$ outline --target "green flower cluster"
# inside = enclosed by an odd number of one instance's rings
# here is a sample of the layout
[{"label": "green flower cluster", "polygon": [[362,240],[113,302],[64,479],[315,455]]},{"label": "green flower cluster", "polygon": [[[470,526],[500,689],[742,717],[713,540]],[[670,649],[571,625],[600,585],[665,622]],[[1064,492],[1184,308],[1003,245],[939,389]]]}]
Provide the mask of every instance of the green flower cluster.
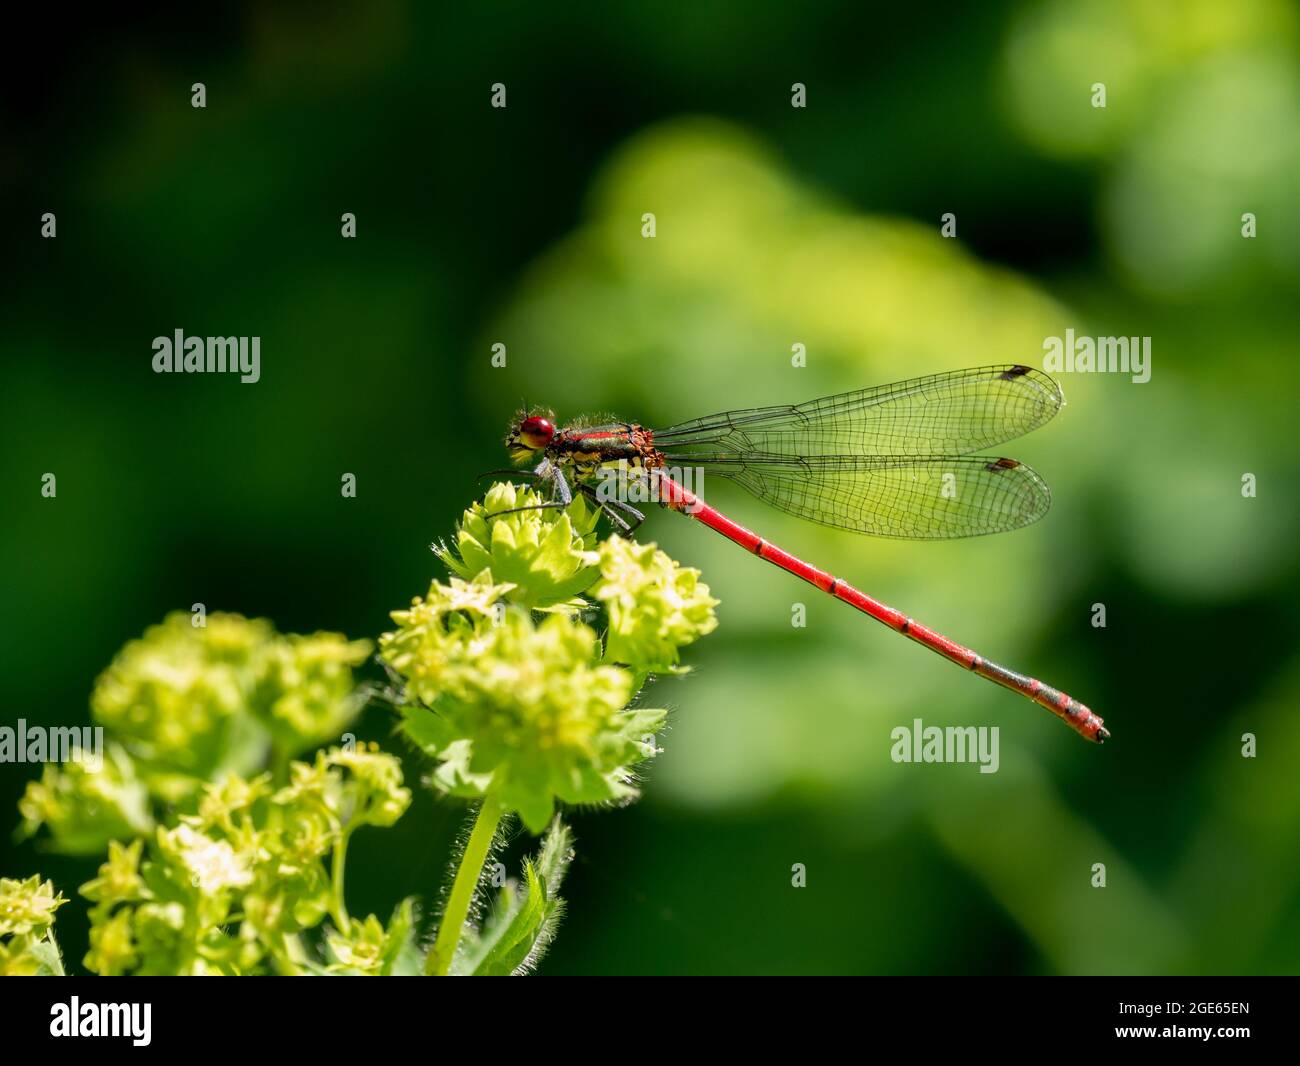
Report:
[{"label": "green flower cluster", "polygon": [[0,976],[63,975],[61,958],[53,932],[55,913],[67,900],[54,890],[52,883],[34,875],[24,880],[0,878]]},{"label": "green flower cluster", "polygon": [[[696,571],[679,567],[660,551],[615,536],[597,543],[597,512],[580,498],[564,509],[549,507],[530,489],[499,483],[465,514],[453,546],[435,549],[453,574],[393,617],[397,629],[381,638],[382,657],[402,681],[402,729],[436,764],[431,780],[443,792],[482,800],[446,898],[436,940],[426,953],[417,945],[414,901],[400,903],[388,921],[351,918],[343,897],[348,843],[356,828],[393,826],[412,801],[397,759],[372,747],[333,747],[308,762],[291,758],[340,735],[362,708],[352,673],[370,646],[335,634],[280,635],[265,621],[215,613],[199,624],[178,612],[125,646],[96,684],[91,702],[93,717],[110,735],[102,764],[50,765],[19,801],[27,835],[46,829],[53,848],[78,854],[108,851],[106,860],[80,893],[93,904],[86,967],[102,975],[524,973],[536,966],[564,910],[558,891],[573,853],[571,832],[554,814],[557,804],[604,804],[633,798],[635,766],[653,753],[666,711],[631,705],[651,673],[681,673],[680,649],[715,628],[714,601]],[[0,880],[0,973],[63,973],[52,917],[65,900],[35,876],[25,881]],[[490,911],[481,899],[483,865],[505,833],[512,812],[544,840],[518,880],[505,880]]]},{"label": "green flower cluster", "polygon": [[34,835],[42,825],[48,826],[52,835],[52,846],[61,851],[74,854],[92,854],[101,852],[109,840],[124,840],[150,831],[153,825],[149,793],[136,774],[135,764],[120,745],[110,744],[106,750],[103,765],[98,773],[92,772],[85,762],[73,762],[60,767],[47,763],[39,780],[30,782],[19,802],[19,811],[23,818],[20,836]]},{"label": "green flower cluster", "polygon": [[601,544],[599,555],[600,577],[590,591],[604,606],[608,615],[606,657],[652,673],[679,672],[679,648],[716,628],[715,603],[696,569],[679,567],[653,544],[641,545],[614,535]]},{"label": "green flower cluster", "polygon": [[539,507],[546,501],[533,490],[507,482],[493,484],[483,499],[465,511],[457,530],[454,549],[442,544],[434,547],[436,553],[452,574],[468,581],[489,572],[498,583],[510,586],[503,595],[507,602],[538,610],[575,610],[584,606],[578,598],[597,577],[595,550],[599,512],[590,508],[581,496],[566,510]]},{"label": "green flower cluster", "polygon": [[[667,711],[628,706],[650,672],[678,672],[679,649],[715,628],[714,601],[695,570],[680,568],[652,545],[640,546],[615,536],[596,546],[593,539],[597,516],[580,497],[568,509],[538,508],[543,501],[535,492],[508,483],[493,485],[483,501],[465,513],[453,548],[442,547],[438,554],[455,575],[447,585],[434,580],[427,595],[392,616],[398,628],[380,639],[381,656],[404,679],[407,702],[403,709],[405,733],[438,762],[432,781],[446,793],[493,797],[503,808],[517,812],[531,832],[542,832],[558,803],[593,804],[634,798],[633,767],[654,752],[654,736],[663,726]],[[603,620],[604,636],[584,620]]]},{"label": "green flower cluster", "polygon": [[[418,969],[418,953],[412,941],[413,913],[409,902],[401,905],[386,929],[373,915],[362,921],[349,918],[343,902],[343,867],[349,835],[363,825],[390,826],[403,814],[411,800],[396,759],[375,749],[320,752],[313,763],[293,762],[288,785],[274,789],[269,773],[248,780],[233,775],[203,787],[194,814],[181,816],[174,828],[158,828],[149,840],[140,837],[128,845],[113,841],[98,877],[81,887],[82,895],[94,902],[87,967],[100,974],[182,975],[329,972],[387,974],[400,965]],[[327,962],[316,961],[301,935],[328,917],[334,926],[326,938]]]},{"label": "green flower cluster", "polygon": [[27,835],[48,826],[54,849],[78,854],[101,853],[110,840],[125,840],[152,830],[154,804],[188,804],[207,781],[254,773],[269,762],[282,767],[292,757],[338,737],[361,710],[351,671],[369,655],[370,644],[327,632],[304,636],[278,634],[268,622],[214,612],[199,625],[188,613],[176,612],[124,647],[96,683],[91,700],[92,715],[111,737],[102,771],[94,774],[79,764],[47,765],[40,781],[30,783],[19,805]]}]

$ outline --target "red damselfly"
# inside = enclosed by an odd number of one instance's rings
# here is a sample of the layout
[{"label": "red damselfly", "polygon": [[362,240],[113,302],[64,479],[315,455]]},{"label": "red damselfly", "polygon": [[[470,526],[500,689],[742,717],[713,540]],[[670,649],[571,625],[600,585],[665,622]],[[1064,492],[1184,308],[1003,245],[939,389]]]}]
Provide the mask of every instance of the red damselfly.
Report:
[{"label": "red damselfly", "polygon": [[731,480],[774,507],[810,521],[854,532],[901,538],[956,538],[1008,531],[1037,521],[1050,507],[1050,490],[1036,472],[1016,460],[976,453],[1027,433],[1049,421],[1064,403],[1059,385],[1046,374],[1022,365],[1000,365],[943,373],[801,403],[731,411],[652,431],[632,423],[556,426],[549,412],[522,412],[506,440],[515,460],[551,486],[554,507],[568,506],[576,489],[591,498],[623,529],[630,532],[645,517],[625,500],[597,491],[596,480],[615,467],[652,486],[654,499],[693,518],[765,560],[806,581],[948,659],[1049,709],[1085,738],[1099,743],[1109,736],[1100,717],[1065,693],[989,660],[769,542],[714,509],[672,474],[683,466]]}]

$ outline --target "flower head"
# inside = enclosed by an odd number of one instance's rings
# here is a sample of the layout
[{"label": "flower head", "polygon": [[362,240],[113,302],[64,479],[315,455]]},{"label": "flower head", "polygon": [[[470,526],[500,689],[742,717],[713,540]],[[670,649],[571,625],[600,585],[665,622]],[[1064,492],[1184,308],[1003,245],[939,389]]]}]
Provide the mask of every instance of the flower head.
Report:
[{"label": "flower head", "polygon": [[291,756],[339,735],[360,711],[351,671],[369,655],[369,642],[348,640],[340,634],[280,635],[267,621],[213,612],[197,627],[188,613],[174,612],[140,639],[128,642],[97,682],[91,703],[94,717],[115,734],[132,756],[149,791],[168,802],[181,802],[194,794],[205,780],[216,780],[228,773],[245,774],[262,764],[271,745]]},{"label": "flower head", "polygon": [[110,842],[108,860],[100,866],[98,877],[81,886],[80,893],[94,902],[107,905],[123,902],[132,902],[145,898],[147,891],[139,870],[144,840],[140,838],[125,846],[117,841]]},{"label": "flower head", "polygon": [[396,757],[379,751],[376,744],[349,749],[336,749],[319,757],[330,767],[343,771],[341,785],[346,825],[350,827],[366,824],[376,826],[391,826],[404,814],[411,801],[411,791],[403,786],[403,777],[400,763]]},{"label": "flower head", "polygon": [[133,762],[118,745],[110,745],[99,772],[94,772],[84,762],[70,762],[62,765],[46,764],[39,780],[29,782],[18,806],[23,819],[22,834],[32,836],[43,824],[52,833],[54,850],[76,854],[101,853],[110,840],[126,840],[150,831],[153,825],[146,787],[136,774]]},{"label": "flower head", "polygon": [[390,614],[398,629],[380,637],[380,656],[404,677],[409,693],[424,702],[431,703],[456,682],[457,672],[465,668],[467,658],[482,641],[496,617],[504,616],[506,594],[515,586],[495,583],[490,570],[485,570],[469,582],[453,577],[449,585],[433,582],[426,597],[414,599],[410,608]]},{"label": "flower head", "polygon": [[678,671],[679,649],[715,629],[717,622],[713,609],[717,605],[696,569],[680,567],[653,544],[639,544],[614,534],[599,546],[600,576],[591,593],[605,605],[609,619],[605,656],[608,661],[626,664],[638,671],[665,672]]},{"label": "flower head", "polygon": [[557,799],[572,803],[592,803],[634,795],[627,767],[645,757],[639,742],[662,723],[664,711],[625,711],[634,680],[626,670],[600,664],[601,644],[592,628],[556,614],[535,625],[526,613],[511,609],[498,624],[487,618],[449,624],[435,612],[407,625],[433,627],[433,638],[391,642],[437,649],[431,662],[403,662],[415,675],[414,691],[434,710],[407,708],[406,731],[440,761],[434,783],[457,794],[482,795],[489,786],[499,789],[502,802],[519,813],[529,828],[538,833],[548,823]]},{"label": "flower head", "polygon": [[393,825],[411,801],[397,759],[371,746],[349,750],[335,749],[319,753],[313,763],[290,763],[290,785],[273,790],[268,774],[250,780],[231,776],[205,785],[196,801],[196,813],[180,816],[180,823],[125,846],[114,842],[97,878],[82,885],[81,893],[93,902],[91,946],[85,965],[99,973],[184,974],[265,972],[272,964],[295,966],[286,956],[285,940],[319,924],[330,910],[334,888],[326,866],[343,837],[361,825]]},{"label": "flower head", "polygon": [[231,723],[240,717],[258,677],[265,667],[264,656],[274,632],[268,622],[219,613],[208,616],[204,626],[195,627],[189,614],[174,611],[161,625],[149,627],[143,638],[128,642],[97,681],[91,702],[94,718],[124,741],[136,756],[203,775],[222,745]]},{"label": "flower head", "polygon": [[83,961],[87,968],[103,976],[117,976],[136,966],[140,961],[133,929],[133,913],[125,908],[92,925],[89,936],[90,948]]},{"label": "flower head", "polygon": [[241,854],[228,842],[206,836],[186,823],[170,831],[159,831],[159,846],[162,853],[176,863],[177,867],[187,875],[192,885],[202,894],[210,895],[231,889],[243,888],[252,883],[253,877],[250,856]]},{"label": "flower head", "polygon": [[[678,670],[679,648],[715,628],[714,601],[696,571],[677,567],[662,551],[614,536],[593,551],[596,517],[579,497],[569,509],[536,509],[540,496],[507,483],[492,486],[483,502],[466,511],[454,552],[439,552],[454,574],[449,585],[434,581],[427,595],[392,616],[398,628],[380,639],[381,656],[405,681],[404,731],[439,763],[432,779],[437,788],[459,795],[482,796],[490,790],[535,833],[545,827],[557,803],[595,803],[634,797],[632,767],[647,756],[647,743],[664,723],[666,711],[627,706],[648,673]],[[577,613],[597,614],[603,605],[609,622],[605,642]],[[528,608],[550,611],[548,617],[538,623]],[[596,602],[576,598],[586,591]]]},{"label": "flower head", "polygon": [[327,934],[326,944],[333,961],[326,969],[330,972],[377,976],[390,974],[404,962],[408,972],[419,963],[414,940],[415,913],[413,900],[407,899],[396,908],[387,929],[377,916],[371,914],[364,921],[354,919],[347,923],[345,931],[334,929]]},{"label": "flower head", "polygon": [[509,601],[532,609],[567,608],[596,578],[594,546],[599,513],[592,510],[580,496],[567,508],[541,507],[548,502],[535,491],[506,482],[493,484],[483,500],[465,511],[456,535],[454,547],[435,546],[438,556],[453,574],[468,581],[489,570],[497,581],[511,586],[506,594]]},{"label": "flower head", "polygon": [[0,935],[13,935],[22,936],[33,934],[38,937],[44,935],[53,924],[55,911],[67,901],[60,893],[56,892],[51,882],[34,875],[24,880],[0,878]]},{"label": "flower head", "polygon": [[368,640],[349,641],[340,634],[323,632],[305,636],[290,634],[273,642],[267,649],[264,671],[253,699],[253,709],[283,751],[295,754],[314,747],[341,734],[358,713],[359,705],[355,692],[352,670],[368,657],[373,647]]}]

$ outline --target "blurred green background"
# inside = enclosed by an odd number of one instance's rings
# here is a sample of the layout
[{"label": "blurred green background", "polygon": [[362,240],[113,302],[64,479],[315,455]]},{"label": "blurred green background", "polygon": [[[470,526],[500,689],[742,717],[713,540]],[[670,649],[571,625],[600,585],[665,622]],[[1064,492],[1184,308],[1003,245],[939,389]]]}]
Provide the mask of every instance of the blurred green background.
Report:
[{"label": "blurred green background", "polygon": [[[1072,692],[1104,716],[1115,739],[1094,749],[1033,705],[960,672],[692,524],[657,512],[641,533],[701,570],[721,602],[721,629],[687,654],[696,672],[654,690],[674,721],[635,808],[574,814],[580,856],[565,887],[571,910],[542,973],[960,973],[1295,972],[1300,954],[1300,691],[1295,428],[1300,231],[1300,32],[1291,2],[989,3],[961,11],[837,4],[477,5],[472,13],[387,1],[355,7],[270,3],[175,19],[98,14],[43,59],[48,79],[6,91],[0,169],[8,249],[1,330],[5,721],[82,724],[92,682],[124,641],[192,602],[272,619],[284,631],[331,629],[372,638],[439,571],[427,543],[450,533],[522,399],[567,415],[605,409],[653,425],[988,362],[1041,363],[1045,336],[1150,335],[1153,376],[1061,375],[1069,405],[1052,426],[1005,449],[1045,474],[1056,504],[1041,524],[1003,537],[942,544],[869,540],[798,523],[718,484],[710,498],[762,533],[981,652]],[[348,887],[356,911],[386,913],[404,893],[434,893],[465,810],[425,794],[395,830],[358,836]],[[261,382],[152,374],[151,338],[174,331],[262,337]],[[888,732],[912,721],[1001,726],[1001,770],[893,764]],[[45,873],[70,897],[95,867],[4,838],[0,873]],[[72,962],[84,953],[84,902],[60,913],[59,935]],[[0,800],[8,825],[32,766],[3,765]],[[390,713],[372,706],[362,733],[389,742]],[[39,238],[42,212],[57,213],[58,239]],[[507,109],[488,107],[493,82],[507,85]],[[340,497],[341,473],[357,474],[357,499]],[[356,213],[357,239],[340,238],[342,212]],[[207,84],[208,108],[190,108],[194,81]],[[1241,758],[1242,733],[1258,735],[1258,757]],[[39,494],[45,471],[58,474],[57,499]],[[807,603],[807,628],[790,626],[792,603]],[[942,213],[956,215],[957,239],[939,236]],[[807,85],[807,108],[791,108],[792,83]],[[791,888],[791,864],[806,864],[807,888]],[[1241,238],[1244,212],[1258,216],[1258,237]],[[1107,84],[1107,108],[1090,106],[1094,82]],[[641,238],[642,213],[656,214],[657,237]],[[807,368],[790,366],[793,343],[807,345]]]}]

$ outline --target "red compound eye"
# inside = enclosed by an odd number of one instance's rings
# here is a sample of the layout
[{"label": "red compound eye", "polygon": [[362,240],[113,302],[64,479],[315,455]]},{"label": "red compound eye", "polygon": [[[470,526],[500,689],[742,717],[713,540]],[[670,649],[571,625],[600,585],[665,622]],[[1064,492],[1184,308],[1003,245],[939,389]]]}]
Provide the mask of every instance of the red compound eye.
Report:
[{"label": "red compound eye", "polygon": [[547,419],[537,416],[530,416],[522,421],[519,428],[519,436],[523,443],[534,449],[542,449],[548,446],[552,440],[555,432],[553,424]]}]

